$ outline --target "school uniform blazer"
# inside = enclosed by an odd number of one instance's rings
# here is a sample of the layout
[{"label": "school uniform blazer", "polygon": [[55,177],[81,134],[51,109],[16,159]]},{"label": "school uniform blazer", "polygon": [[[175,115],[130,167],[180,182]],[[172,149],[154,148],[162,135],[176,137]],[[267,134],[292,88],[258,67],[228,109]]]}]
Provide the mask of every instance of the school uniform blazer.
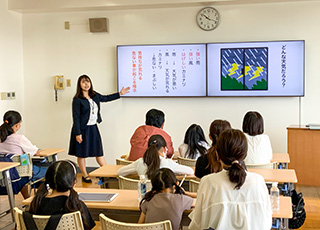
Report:
[{"label": "school uniform blazer", "polygon": [[[80,131],[85,129],[90,117],[90,112],[91,110],[89,101],[85,98],[74,98],[72,104],[73,123],[73,127],[75,134],[75,135],[79,135],[83,132]],[[96,92],[95,96],[92,97],[93,101],[97,104],[98,108],[98,114],[97,123],[101,123],[102,121],[101,115],[100,112],[100,102],[106,102],[114,100],[120,98],[120,94],[116,93],[108,95],[102,95]]]}]

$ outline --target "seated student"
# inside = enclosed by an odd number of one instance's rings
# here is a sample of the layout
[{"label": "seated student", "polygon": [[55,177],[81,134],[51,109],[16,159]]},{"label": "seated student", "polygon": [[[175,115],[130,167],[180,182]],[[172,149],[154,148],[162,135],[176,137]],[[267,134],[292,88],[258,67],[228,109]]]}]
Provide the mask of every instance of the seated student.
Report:
[{"label": "seated student", "polygon": [[49,215],[71,213],[71,212],[80,211],[81,213],[84,229],[87,230],[91,229],[96,225],[92,218],[88,209],[84,203],[80,200],[78,195],[74,188],[76,181],[77,176],[76,167],[75,163],[67,160],[53,162],[49,167],[45,176],[45,183],[40,186],[35,196],[30,205],[30,209],[28,211],[33,214],[42,215]]},{"label": "seated student", "polygon": [[220,162],[220,161],[217,160],[216,145],[220,133],[227,129],[231,129],[231,126],[229,122],[225,120],[215,120],[211,123],[209,131],[209,137],[212,141],[212,145],[205,155],[201,156],[197,159],[195,170],[195,176],[199,178],[201,178],[206,175],[213,173],[219,172],[222,170],[222,166]]},{"label": "seated student", "polygon": [[160,135],[152,135],[148,141],[148,147],[143,156],[143,158],[140,158],[134,162],[119,169],[117,173],[118,176],[124,176],[136,173],[136,174],[141,175],[146,175],[150,179],[153,173],[160,168],[167,168],[171,169],[174,173],[179,174],[187,174],[192,175],[194,172],[192,168],[187,166],[181,165],[177,163],[170,159],[166,159],[167,150],[166,146],[167,146],[165,139]]},{"label": "seated student", "polygon": [[162,136],[166,140],[168,149],[168,153],[167,154],[170,158],[174,151],[172,142],[171,138],[163,129],[165,120],[165,116],[163,112],[156,109],[152,109],[147,112],[146,117],[145,125],[138,127],[135,131],[130,141],[131,145],[130,153],[128,159],[130,161],[134,161],[142,157],[148,146],[147,144],[150,137],[157,134]]},{"label": "seated student", "polygon": [[248,152],[247,156],[244,161],[247,164],[265,164],[270,163],[273,155],[271,144],[269,137],[265,134],[263,134],[264,130],[264,124],[262,116],[258,112],[252,111],[248,111],[244,117],[243,122],[242,129],[247,139],[248,143]]},{"label": "seated student", "polygon": [[189,193],[184,191],[179,185],[174,173],[170,169],[166,168],[162,168],[157,170],[152,176],[151,180],[152,186],[152,191],[147,192],[145,196],[140,203],[140,207],[141,213],[138,223],[150,223],[168,220],[170,220],[172,225],[172,230],[179,230],[180,223],[182,218],[182,215],[185,210],[190,210],[193,204],[194,200],[192,197],[188,196]]},{"label": "seated student", "polygon": [[[1,138],[0,147],[0,153],[20,155],[26,153],[30,153],[31,157],[35,155],[39,155],[40,153],[39,149],[28,140],[25,136],[21,134],[17,134],[17,131],[20,129],[22,120],[21,115],[16,111],[7,111],[4,115],[3,119],[4,123],[0,127],[0,140]],[[47,169],[46,167],[40,167],[33,164],[33,175],[30,181],[36,181],[44,177]]]},{"label": "seated student", "polygon": [[272,219],[272,213],[270,200],[267,188],[264,179],[261,175],[254,173],[246,172],[239,162],[245,158],[247,153],[247,143],[245,135],[239,130],[229,129],[222,132],[219,137],[216,147],[219,158],[223,165],[223,170],[217,173],[209,174],[201,179],[199,189],[197,193],[197,202],[194,210],[189,216],[191,220],[189,227],[190,230],[214,229],[226,229],[231,230],[235,229],[248,230],[267,230],[271,229]]},{"label": "seated student", "polygon": [[192,124],[187,130],[185,134],[184,141],[184,143],[179,146],[179,154],[180,156],[185,158],[196,159],[200,156],[203,156],[207,151],[210,147],[207,142],[205,138],[204,132],[200,126],[196,124]]}]

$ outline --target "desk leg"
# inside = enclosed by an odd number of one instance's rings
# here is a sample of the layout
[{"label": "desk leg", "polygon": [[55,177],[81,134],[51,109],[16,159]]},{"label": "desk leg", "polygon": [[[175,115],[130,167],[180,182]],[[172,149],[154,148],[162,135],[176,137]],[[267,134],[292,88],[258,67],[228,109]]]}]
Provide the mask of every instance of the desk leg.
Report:
[{"label": "desk leg", "polygon": [[13,193],[11,180],[9,172],[9,170],[5,170],[3,173],[4,181],[5,183],[8,196],[9,203],[10,207],[11,217],[12,215],[12,221],[15,222],[15,219],[13,210],[15,206],[14,196]]},{"label": "desk leg", "polygon": [[57,154],[52,155],[47,157],[48,161],[53,163],[54,162],[58,161]]}]

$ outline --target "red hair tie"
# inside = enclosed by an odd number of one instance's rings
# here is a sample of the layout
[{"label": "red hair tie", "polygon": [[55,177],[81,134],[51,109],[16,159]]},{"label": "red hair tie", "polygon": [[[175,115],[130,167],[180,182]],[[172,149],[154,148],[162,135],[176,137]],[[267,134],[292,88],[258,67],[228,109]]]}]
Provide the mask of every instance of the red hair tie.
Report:
[{"label": "red hair tie", "polygon": [[9,123],[8,120],[3,121],[8,124]]}]

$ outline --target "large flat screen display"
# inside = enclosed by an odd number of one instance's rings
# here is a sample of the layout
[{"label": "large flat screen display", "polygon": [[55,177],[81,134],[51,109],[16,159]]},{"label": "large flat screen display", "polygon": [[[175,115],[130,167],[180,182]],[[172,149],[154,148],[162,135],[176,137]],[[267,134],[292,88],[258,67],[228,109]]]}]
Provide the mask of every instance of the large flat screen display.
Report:
[{"label": "large flat screen display", "polygon": [[118,73],[118,88],[130,86],[130,92],[123,97],[179,97],[188,96],[192,97],[201,96],[206,96],[206,44],[176,44],[174,45],[126,45],[117,47]]},{"label": "large flat screen display", "polygon": [[230,43],[215,43],[207,44],[207,90],[208,96],[304,96],[304,41],[272,41],[270,42],[252,42]]}]

